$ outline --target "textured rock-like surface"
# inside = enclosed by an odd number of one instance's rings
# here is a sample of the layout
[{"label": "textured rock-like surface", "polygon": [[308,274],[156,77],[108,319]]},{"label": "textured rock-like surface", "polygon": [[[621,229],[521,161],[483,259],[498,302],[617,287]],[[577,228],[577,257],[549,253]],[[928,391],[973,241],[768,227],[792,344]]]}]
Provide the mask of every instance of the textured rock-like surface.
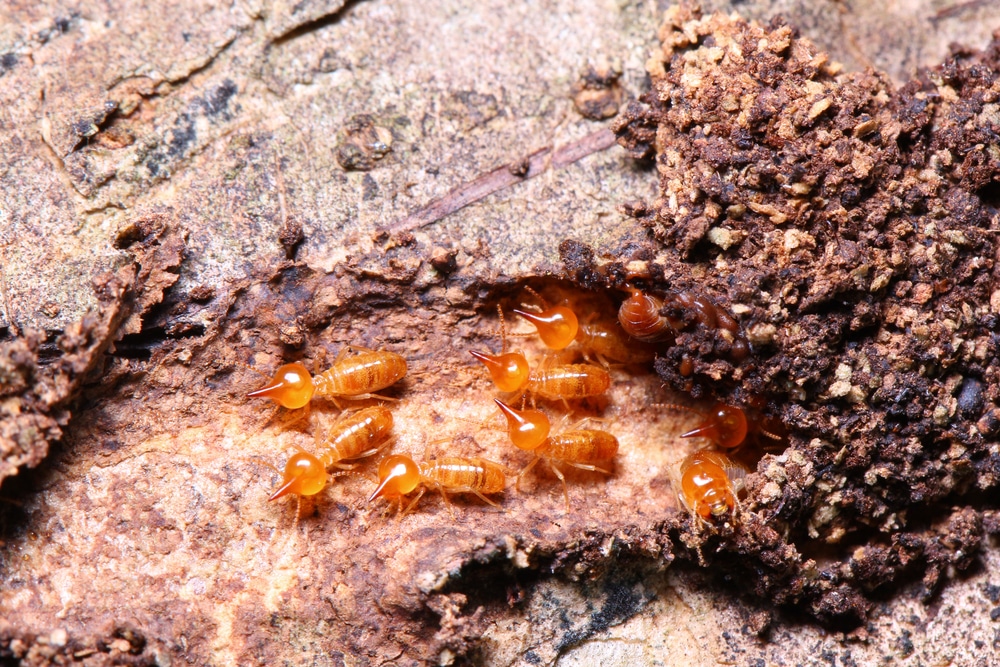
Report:
[{"label": "textured rock-like surface", "polygon": [[[674,437],[693,418],[643,407],[667,399],[656,375],[618,368],[608,401],[594,404],[623,445],[613,476],[569,475],[573,512],[564,516],[559,482],[543,471],[528,476],[523,493],[504,493],[501,511],[456,497],[454,517],[433,493],[401,522],[361,503],[372,483],[352,476],[337,481],[295,526],[291,506],[265,503],[277,477],[262,461],[279,467],[293,446],[314,447],[311,433],[262,425],[270,409],[242,398],[261,378],[285,359],[330,360],[345,342],[389,347],[409,357],[413,374],[396,389],[397,451],[488,456],[517,469],[529,459],[479,424],[490,415],[490,389],[469,362],[467,349],[495,347],[495,300],[518,301],[517,281],[563,271],[558,250],[567,238],[592,246],[601,260],[650,247],[647,230],[616,210],[623,202],[655,201],[656,174],[637,167],[618,149],[578,159],[599,145],[603,124],[582,118],[607,114],[603,90],[629,98],[643,91],[646,61],[660,20],[647,6],[612,3],[511,3],[275,2],[200,3],[186,0],[139,7],[131,3],[6,3],[0,10],[0,189],[0,254],[5,335],[37,328],[49,335],[2,343],[3,396],[5,468],[3,513],[0,654],[30,664],[382,664],[461,660],[538,665],[593,650],[621,624],[630,646],[658,647],[634,625],[659,629],[669,617],[702,642],[678,643],[703,663],[744,654],[793,665],[854,646],[789,622],[752,601],[719,602],[747,588],[660,572],[676,558],[697,562],[698,535],[687,531],[667,479],[691,445]],[[745,554],[715,554],[718,538],[702,547],[712,575],[763,563],[785,577],[766,584],[789,601],[823,601],[824,584],[791,588],[804,572],[788,567],[823,555],[796,552],[760,518],[744,523]],[[969,6],[917,34],[902,48],[884,38],[861,49],[898,79],[912,63],[940,61],[948,41],[977,39],[993,8]],[[899,22],[892,15],[841,3],[827,17],[812,2],[778,7],[847,62],[856,50],[844,36]],[[503,188],[443,220],[395,226],[417,209],[498,168],[525,181]],[[886,659],[914,612],[906,598],[884,609],[870,644],[854,649],[852,660]],[[946,604],[981,616],[993,561],[986,559],[983,580],[944,589]],[[942,523],[936,562],[945,564],[955,555],[954,535],[977,535],[979,516],[964,509]],[[46,426],[26,441],[15,421],[36,413],[54,421],[66,435],[35,472],[56,431]],[[920,657],[964,661],[963,646],[942,654],[915,633],[910,645]],[[950,640],[989,647],[978,623]],[[620,75],[608,89],[591,83],[607,64]],[[741,2],[740,10],[769,19],[776,6]],[[773,650],[760,653],[756,635],[772,623]],[[863,551],[855,569],[871,572],[882,560]],[[834,581],[850,586],[873,578],[841,572]],[[905,16],[911,23],[933,11],[915,4]],[[59,393],[37,393],[52,377]]]}]

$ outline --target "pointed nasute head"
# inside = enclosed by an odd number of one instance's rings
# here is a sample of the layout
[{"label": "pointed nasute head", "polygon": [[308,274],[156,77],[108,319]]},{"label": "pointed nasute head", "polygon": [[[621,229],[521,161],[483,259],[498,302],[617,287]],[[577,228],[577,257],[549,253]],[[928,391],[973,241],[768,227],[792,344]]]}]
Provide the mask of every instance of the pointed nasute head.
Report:
[{"label": "pointed nasute head", "polygon": [[744,412],[741,408],[720,403],[715,406],[702,424],[686,433],[681,434],[682,438],[701,437],[709,439],[718,446],[728,449],[732,449],[742,444],[746,437],[748,430],[748,423]]},{"label": "pointed nasute head", "polygon": [[550,349],[559,350],[566,348],[575,340],[579,327],[578,318],[572,310],[564,306],[557,306],[546,310],[540,313],[534,313],[517,309],[513,311],[531,323],[535,326],[543,343]]},{"label": "pointed nasute head", "polygon": [[369,498],[369,503],[380,497],[396,497],[407,494],[413,491],[419,483],[419,469],[410,457],[403,455],[392,455],[383,460],[379,467],[379,485]]},{"label": "pointed nasute head", "polygon": [[308,404],[312,397],[314,389],[310,374],[302,364],[292,363],[280,367],[267,385],[248,394],[248,397],[261,397],[268,398],[288,409],[295,409],[303,407]]},{"label": "pointed nasute head", "polygon": [[304,452],[300,452],[293,455],[286,465],[282,484],[268,499],[272,501],[289,494],[296,494],[302,496],[308,496],[318,494],[326,485],[328,477],[325,467],[316,457]]},{"label": "pointed nasute head", "polygon": [[496,387],[502,392],[512,392],[520,389],[527,382],[530,370],[526,359],[523,354],[516,352],[494,355],[472,351],[473,356],[486,366]]},{"label": "pointed nasute head", "polygon": [[517,410],[498,399],[493,399],[508,421],[508,434],[513,444],[520,449],[529,451],[537,449],[547,438],[551,427],[550,421],[545,414],[537,410]]}]

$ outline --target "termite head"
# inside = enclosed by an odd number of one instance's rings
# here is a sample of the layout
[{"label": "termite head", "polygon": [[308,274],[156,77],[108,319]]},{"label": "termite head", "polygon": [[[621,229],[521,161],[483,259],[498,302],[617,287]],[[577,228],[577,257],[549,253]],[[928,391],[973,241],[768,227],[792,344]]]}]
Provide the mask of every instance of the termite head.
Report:
[{"label": "termite head", "polygon": [[685,505],[694,513],[706,521],[717,521],[731,514],[737,506],[733,480],[730,475],[742,472],[724,455],[717,452],[703,450],[688,457],[682,465],[681,494]]},{"label": "termite head", "polygon": [[268,499],[272,501],[289,494],[296,494],[302,496],[308,496],[317,494],[325,488],[328,478],[325,467],[316,457],[304,452],[300,452],[293,455],[288,461],[285,468],[283,483]]},{"label": "termite head", "polygon": [[517,410],[512,408],[498,399],[493,399],[507,419],[509,436],[513,444],[520,449],[531,451],[536,449],[547,439],[551,426],[550,421],[545,414],[537,410]]},{"label": "termite head", "polygon": [[280,367],[267,385],[248,394],[248,397],[262,397],[269,398],[283,407],[290,409],[295,409],[303,407],[308,404],[312,397],[314,389],[310,374],[302,364],[292,363]]},{"label": "termite head", "polygon": [[419,468],[410,457],[403,455],[392,455],[384,459],[379,466],[379,485],[369,498],[369,503],[380,497],[397,497],[408,494],[416,488],[420,481]]},{"label": "termite head", "polygon": [[537,313],[517,309],[513,311],[535,326],[542,341],[546,347],[555,350],[561,350],[567,347],[575,340],[579,327],[579,322],[577,316],[570,308],[563,306],[556,306]]},{"label": "termite head", "polygon": [[743,443],[748,431],[748,423],[745,413],[741,408],[718,402],[712,409],[705,421],[698,427],[681,435],[685,438],[694,437],[704,437],[712,441],[720,447],[728,449],[734,448]]},{"label": "termite head", "polygon": [[519,390],[527,381],[530,373],[528,363],[523,354],[516,352],[494,355],[472,351],[473,356],[486,366],[496,387],[503,392],[511,392]]}]

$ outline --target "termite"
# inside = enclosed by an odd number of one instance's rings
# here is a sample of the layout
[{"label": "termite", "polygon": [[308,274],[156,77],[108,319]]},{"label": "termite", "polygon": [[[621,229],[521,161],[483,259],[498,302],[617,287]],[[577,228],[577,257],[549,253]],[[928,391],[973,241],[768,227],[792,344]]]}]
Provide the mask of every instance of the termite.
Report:
[{"label": "termite", "polygon": [[602,395],[609,389],[611,381],[610,375],[605,369],[589,364],[569,364],[561,365],[544,363],[539,367],[531,372],[523,388],[525,394],[550,400],[559,400],[564,401]]},{"label": "termite", "polygon": [[320,441],[317,433],[317,451],[321,452],[319,458],[326,468],[335,467],[351,470],[352,466],[341,462],[369,457],[381,451],[389,442],[393,425],[393,417],[391,412],[382,405],[366,408],[344,416],[335,422],[325,440]]},{"label": "termite", "polygon": [[[647,343],[629,339],[616,319],[609,321],[601,315],[606,303],[596,295],[585,294],[577,297],[572,306],[566,305],[550,307],[540,295],[530,288],[524,288],[544,305],[540,313],[525,312],[515,308],[515,312],[534,324],[543,343],[552,350],[563,350],[575,341],[586,358],[593,354],[606,368],[609,361],[627,364],[638,364],[653,361],[655,348]],[[585,318],[579,319],[577,312],[589,312]],[[570,302],[574,295],[568,291],[565,303]]]},{"label": "termite", "polygon": [[516,410],[498,399],[493,399],[508,421],[508,432],[513,444],[519,448],[534,453],[534,458],[517,477],[515,488],[519,489],[521,480],[538,462],[544,460],[563,485],[566,512],[570,511],[568,488],[564,475],[555,464],[556,462],[592,472],[611,473],[593,464],[613,460],[620,446],[616,437],[604,431],[588,429],[569,430],[549,436],[551,425],[544,413],[536,410]]},{"label": "termite", "polygon": [[527,286],[526,290],[542,303],[542,309],[538,313],[517,309],[513,311],[535,326],[540,338],[545,346],[553,350],[561,350],[566,348],[576,339],[579,329],[579,319],[572,309],[564,305],[550,307],[540,295]]},{"label": "termite", "polygon": [[359,399],[378,397],[373,393],[392,385],[405,376],[407,369],[406,360],[400,355],[389,351],[358,348],[358,354],[346,356],[351,347],[345,347],[338,354],[332,366],[314,378],[302,364],[292,363],[281,366],[267,385],[248,394],[248,397],[265,397],[286,408],[293,409],[304,407],[315,397],[331,398],[336,404],[336,398]]},{"label": "termite", "polygon": [[607,371],[602,368],[588,364],[569,364],[561,365],[544,363],[538,368],[525,373],[520,364],[511,364],[509,359],[504,359],[505,355],[496,356],[473,351],[472,355],[486,366],[498,389],[507,392],[518,392],[518,398],[525,395],[551,400],[567,401],[601,395],[609,389],[611,380]]},{"label": "termite", "polygon": [[[714,405],[708,412],[704,421],[695,428],[684,433],[679,436],[683,438],[704,437],[717,446],[726,449],[733,449],[744,443],[748,430],[748,424],[746,413],[741,408],[720,402]],[[676,406],[684,410],[683,406]]]},{"label": "termite", "polygon": [[316,495],[326,487],[330,476],[327,472],[326,467],[320,459],[308,452],[300,451],[290,457],[286,464],[281,485],[269,496],[269,501],[273,501],[290,494],[294,494],[300,497]]},{"label": "termite", "polygon": [[[293,493],[296,497],[296,506],[295,525],[297,525],[302,512],[302,498],[315,496],[325,489],[331,477],[319,458],[307,452],[299,451],[291,456],[287,462],[284,470],[282,484],[269,496],[269,501],[274,501]],[[264,464],[278,472],[278,470],[269,464]],[[337,476],[349,473],[342,472],[332,475]]]},{"label": "termite", "polygon": [[593,354],[606,367],[609,360],[623,364],[644,364],[652,361],[655,356],[655,347],[649,343],[637,340],[630,340],[618,322],[597,317],[581,322],[575,339],[586,355]]},{"label": "termite", "polygon": [[740,330],[737,320],[723,308],[714,303],[710,298],[701,294],[686,292],[680,292],[676,294],[677,302],[683,307],[689,308],[698,324],[706,328],[717,330],[729,344],[728,355],[732,361],[739,363],[747,357],[750,351],[749,344]]},{"label": "termite", "polygon": [[587,364],[555,364],[550,358],[535,370],[531,370],[524,355],[519,352],[506,352],[506,334],[503,324],[502,312],[500,312],[503,341],[501,355],[495,355],[473,351],[472,355],[486,366],[496,387],[503,392],[518,392],[518,397],[529,395],[546,399],[566,401],[600,395],[606,392],[610,386],[610,375],[602,368]]},{"label": "termite", "polygon": [[508,422],[508,435],[514,445],[520,449],[530,451],[537,449],[548,437],[551,429],[551,422],[545,414],[538,410],[515,410],[499,399],[493,399]]},{"label": "termite", "polygon": [[[451,511],[446,492],[474,494],[491,506],[500,507],[484,495],[503,492],[506,481],[503,467],[499,464],[479,458],[446,457],[417,464],[408,455],[398,454],[385,458],[379,465],[379,484],[369,498],[369,503],[381,497],[397,501],[401,517],[409,512],[429,488],[438,490]],[[403,511],[402,507],[403,497],[414,491],[419,485],[419,492]]]},{"label": "termite", "polygon": [[472,355],[486,366],[496,387],[503,392],[511,392],[519,390],[527,381],[530,374],[530,367],[524,354],[518,351],[508,352],[507,332],[502,308],[498,305],[497,310],[500,323],[501,351],[499,355],[494,355],[472,351]]},{"label": "termite", "polygon": [[675,330],[666,317],[661,314],[664,299],[632,288],[631,294],[620,306],[618,316],[621,326],[628,335],[638,340],[650,343],[673,341]]},{"label": "termite", "polygon": [[655,404],[659,407],[665,407],[698,413],[704,416],[704,420],[693,429],[681,434],[682,438],[703,437],[722,449],[732,450],[744,444],[750,436],[759,436],[765,438],[773,446],[781,446],[787,442],[787,431],[779,419],[767,416],[754,409],[746,409],[718,402],[705,414],[685,406],[673,404]]},{"label": "termite", "polygon": [[393,422],[392,412],[382,406],[373,406],[342,417],[333,425],[327,438],[321,443],[317,434],[317,450],[319,456],[301,450],[290,458],[286,465],[281,485],[268,499],[272,501],[289,494],[295,494],[300,497],[316,495],[323,490],[329,481],[328,469],[334,467],[352,471],[354,466],[343,462],[369,457],[379,452],[389,443]]},{"label": "termite", "polygon": [[[619,311],[619,321],[626,332],[635,339],[651,343],[673,341],[678,333],[694,325],[717,332],[726,343],[726,354],[736,363],[742,362],[750,354],[749,344],[743,335],[735,318],[705,295],[696,292],[684,291],[676,292],[668,291],[663,298],[630,288],[631,295],[621,304]],[[687,372],[682,369],[681,375],[689,375],[693,368],[689,361]]]},{"label": "termite", "polygon": [[747,471],[719,451],[701,450],[686,457],[680,467],[681,479],[679,497],[683,504],[704,523],[717,522],[734,515],[738,508],[738,496],[744,485]]},{"label": "termite", "polygon": [[750,434],[761,436],[767,440],[763,447],[766,450],[780,449],[788,444],[788,430],[779,418],[756,413],[749,413],[748,420]]}]

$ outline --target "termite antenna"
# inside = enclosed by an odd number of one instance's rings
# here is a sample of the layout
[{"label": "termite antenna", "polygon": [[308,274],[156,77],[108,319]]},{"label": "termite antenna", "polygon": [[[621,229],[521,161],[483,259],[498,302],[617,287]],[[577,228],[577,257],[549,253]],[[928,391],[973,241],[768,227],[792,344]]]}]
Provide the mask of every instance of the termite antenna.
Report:
[{"label": "termite antenna", "polygon": [[548,307],[547,301],[535,290],[531,287],[526,285],[522,288],[530,294],[540,303],[543,310]]},{"label": "termite antenna", "polygon": [[280,476],[283,473],[278,468],[270,463],[259,457],[255,456],[240,456],[239,459],[249,463],[255,464],[262,465],[268,468]]},{"label": "termite antenna", "polygon": [[500,324],[501,344],[501,355],[506,354],[508,349],[507,342],[507,332],[504,315],[503,314],[502,308],[498,303],[497,310]]}]

